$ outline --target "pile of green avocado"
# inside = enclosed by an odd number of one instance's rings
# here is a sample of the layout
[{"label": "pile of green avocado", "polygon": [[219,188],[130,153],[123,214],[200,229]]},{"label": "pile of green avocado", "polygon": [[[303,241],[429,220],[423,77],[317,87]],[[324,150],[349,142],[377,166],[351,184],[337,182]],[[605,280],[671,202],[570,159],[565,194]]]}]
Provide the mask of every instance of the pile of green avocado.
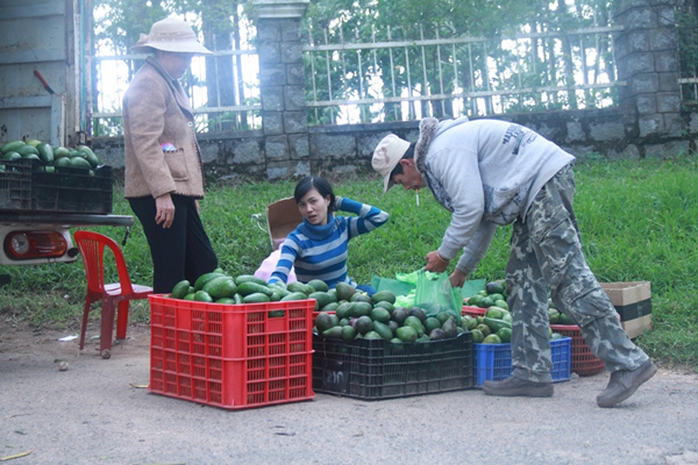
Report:
[{"label": "pile of green avocado", "polygon": [[369,339],[382,339],[395,343],[427,342],[454,337],[467,330],[458,314],[451,309],[444,308],[437,304],[422,303],[411,308],[395,307],[396,296],[390,291],[385,290],[376,293],[371,296],[346,284],[340,283],[336,289],[337,303],[326,311],[319,312],[315,320],[315,331],[322,337],[350,341],[362,338]]},{"label": "pile of green avocado", "polygon": [[0,165],[4,171],[5,166],[2,161],[13,161],[21,159],[33,159],[48,167],[63,166],[92,169],[96,168],[102,164],[101,160],[96,156],[90,147],[83,145],[79,145],[75,148],[68,148],[60,146],[54,146],[36,139],[29,139],[25,140],[16,140],[5,143],[0,148],[0,152],[1,156]]}]

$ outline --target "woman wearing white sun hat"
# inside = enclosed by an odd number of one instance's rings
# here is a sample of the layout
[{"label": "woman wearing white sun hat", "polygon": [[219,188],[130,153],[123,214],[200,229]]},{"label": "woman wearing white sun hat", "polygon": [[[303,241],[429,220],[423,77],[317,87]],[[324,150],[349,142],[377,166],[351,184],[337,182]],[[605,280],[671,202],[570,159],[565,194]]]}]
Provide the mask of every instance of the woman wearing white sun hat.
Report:
[{"label": "woman wearing white sun hat", "polygon": [[189,67],[193,56],[212,53],[199,43],[194,32],[189,24],[172,16],[153,24],[149,35],[142,34],[132,52],[151,54],[136,74],[124,96],[122,113],[124,126],[125,164],[125,196],[142,225],[149,244],[153,263],[153,288],[156,293],[169,293],[177,282],[186,279],[193,283],[200,274],[212,271],[217,267],[217,258],[199,217],[198,202],[204,195],[204,180],[203,165],[195,133],[194,120],[189,100],[178,81]]}]

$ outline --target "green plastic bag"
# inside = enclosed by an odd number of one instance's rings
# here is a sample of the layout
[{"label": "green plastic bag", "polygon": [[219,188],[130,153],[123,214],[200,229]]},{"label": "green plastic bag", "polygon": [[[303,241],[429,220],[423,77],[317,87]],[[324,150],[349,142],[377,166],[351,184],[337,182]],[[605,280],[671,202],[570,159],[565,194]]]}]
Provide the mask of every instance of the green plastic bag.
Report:
[{"label": "green plastic bag", "polygon": [[458,324],[460,320],[463,300],[460,294],[460,290],[453,289],[450,283],[449,276],[446,272],[437,275],[437,274],[426,272],[419,272],[417,276],[416,292],[415,297],[415,306],[420,307],[424,309],[428,317],[435,316],[440,312],[445,311],[453,315]]},{"label": "green plastic bag", "polygon": [[389,290],[390,291],[397,296],[406,295],[415,289],[415,285],[407,282],[400,281],[393,279],[374,276],[371,282],[371,286],[378,292],[385,290]]},{"label": "green plastic bag", "polygon": [[486,280],[484,279],[479,279],[475,280],[470,280],[466,281],[460,289],[462,298],[468,298],[473,296],[477,294],[480,290],[484,289]]}]

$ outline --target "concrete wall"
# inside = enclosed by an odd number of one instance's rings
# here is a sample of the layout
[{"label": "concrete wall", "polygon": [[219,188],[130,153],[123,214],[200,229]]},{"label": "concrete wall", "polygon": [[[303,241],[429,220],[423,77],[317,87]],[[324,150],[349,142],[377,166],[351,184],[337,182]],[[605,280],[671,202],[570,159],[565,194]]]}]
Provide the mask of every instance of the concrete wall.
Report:
[{"label": "concrete wall", "polygon": [[[391,132],[411,141],[416,141],[418,134],[418,122],[391,123],[309,127],[308,132],[308,156],[302,157],[288,156],[282,159],[265,151],[270,147],[261,131],[245,131],[213,136],[203,135],[199,139],[207,175],[217,179],[230,179],[243,178],[261,180],[274,180],[297,177],[309,174],[340,175],[370,170],[370,158],[374,147],[383,136]],[[512,114],[497,119],[517,122],[535,130],[582,160],[591,155],[600,155],[612,159],[624,158],[635,159],[649,157],[676,157],[695,149],[698,138],[698,113],[680,115],[682,125],[687,128],[684,133],[640,136],[639,120],[618,108],[613,109]],[[123,138],[95,138],[92,145],[104,162],[116,168],[118,174],[123,165]]]}]

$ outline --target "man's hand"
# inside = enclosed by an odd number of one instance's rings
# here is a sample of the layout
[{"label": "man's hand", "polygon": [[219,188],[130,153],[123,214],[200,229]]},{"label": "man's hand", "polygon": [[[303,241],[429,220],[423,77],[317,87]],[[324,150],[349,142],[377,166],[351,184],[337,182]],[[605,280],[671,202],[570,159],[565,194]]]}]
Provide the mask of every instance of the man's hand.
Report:
[{"label": "man's hand", "polygon": [[445,259],[439,255],[438,251],[434,251],[430,252],[426,255],[425,259],[427,263],[424,270],[429,271],[441,273],[447,269],[450,260]]},{"label": "man's hand", "polygon": [[162,228],[169,228],[172,224],[174,220],[175,211],[175,207],[172,201],[170,193],[158,197],[155,199],[156,205],[156,216],[155,218],[156,224],[162,224]]},{"label": "man's hand", "polygon": [[453,288],[457,288],[462,287],[466,280],[467,276],[467,275],[456,268],[450,276],[449,278],[451,285]]}]

